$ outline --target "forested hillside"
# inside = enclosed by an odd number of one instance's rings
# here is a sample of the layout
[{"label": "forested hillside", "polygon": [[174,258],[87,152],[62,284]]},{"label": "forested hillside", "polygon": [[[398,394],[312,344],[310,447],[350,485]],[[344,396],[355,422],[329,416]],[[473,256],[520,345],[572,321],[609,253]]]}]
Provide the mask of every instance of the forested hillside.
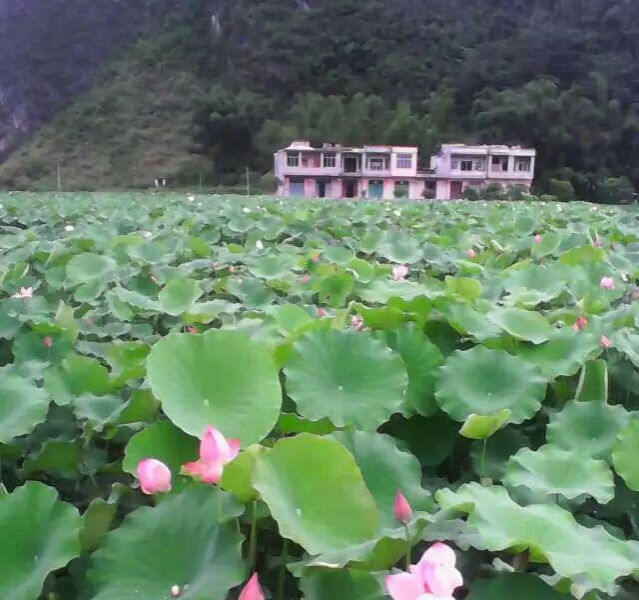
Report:
[{"label": "forested hillside", "polygon": [[533,144],[539,151],[538,187],[567,199],[573,196],[614,202],[620,189],[627,194],[630,181],[639,185],[639,4],[634,0],[361,0],[237,0],[233,1],[183,0],[179,6],[156,11],[152,33],[128,48],[102,70],[93,89],[76,100],[0,165],[0,183],[8,187],[51,186],[58,163],[70,187],[107,187],[147,184],[152,173],[165,175],[177,182],[194,183],[201,173],[209,183],[234,183],[246,165],[259,174],[269,170],[272,150],[295,136],[349,143],[380,142],[418,144],[425,158],[443,140]]}]

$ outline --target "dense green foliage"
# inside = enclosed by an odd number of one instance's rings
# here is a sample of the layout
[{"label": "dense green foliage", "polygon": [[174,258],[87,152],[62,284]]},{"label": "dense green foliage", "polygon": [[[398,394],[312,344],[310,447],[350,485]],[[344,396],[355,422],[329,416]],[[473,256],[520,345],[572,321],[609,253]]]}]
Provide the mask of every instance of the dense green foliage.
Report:
[{"label": "dense green foliage", "polygon": [[[632,600],[639,592],[639,470],[635,456],[639,446],[638,209],[569,204],[523,203],[284,202],[276,199],[143,194],[0,195],[1,203],[0,408],[0,597],[9,600],[170,600],[174,586],[185,600],[234,600],[253,568],[274,600],[384,600],[383,577],[402,562],[408,534],[414,563],[432,540],[445,541],[456,549],[465,585],[454,594],[461,600],[538,600]],[[215,486],[195,482],[180,470],[198,458],[198,438],[210,424],[241,444],[240,456],[228,458]],[[160,459],[172,475],[172,491],[152,498],[143,494],[135,477],[140,460]],[[414,510],[406,528],[394,519],[394,496],[401,491]]]},{"label": "dense green foliage", "polygon": [[197,183],[201,173],[205,183],[234,184],[247,165],[260,174],[271,169],[271,152],[295,136],[352,143],[390,142],[419,145],[425,161],[439,143],[455,141],[530,144],[539,150],[538,190],[551,193],[559,186],[563,198],[615,202],[627,196],[639,182],[639,4],[631,0],[501,0],[488,3],[484,0],[286,0],[215,2],[188,0],[189,10],[148,40],[133,47],[87,96],[71,107],[0,168],[0,181],[8,187],[55,186],[56,166],[60,163],[68,187],[147,185],[156,175],[167,175],[175,182]]}]

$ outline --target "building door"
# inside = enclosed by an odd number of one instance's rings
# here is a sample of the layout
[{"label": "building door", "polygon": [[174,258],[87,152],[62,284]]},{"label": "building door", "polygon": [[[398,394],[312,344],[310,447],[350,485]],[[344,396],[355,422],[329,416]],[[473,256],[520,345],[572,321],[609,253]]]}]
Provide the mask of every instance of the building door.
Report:
[{"label": "building door", "polygon": [[379,199],[383,197],[383,181],[376,180],[376,181],[369,181],[368,192],[369,198]]},{"label": "building door", "polygon": [[343,181],[343,197],[348,198],[353,198],[357,196],[358,190],[357,180],[348,179]]},{"label": "building door", "polygon": [[319,180],[317,182],[317,197],[321,198],[331,197],[331,181]]},{"label": "building door", "polygon": [[289,196],[294,197],[305,197],[304,180],[302,179],[291,179],[289,183]]},{"label": "building door", "polygon": [[450,199],[461,199],[462,195],[463,183],[460,181],[451,181],[450,186]]}]

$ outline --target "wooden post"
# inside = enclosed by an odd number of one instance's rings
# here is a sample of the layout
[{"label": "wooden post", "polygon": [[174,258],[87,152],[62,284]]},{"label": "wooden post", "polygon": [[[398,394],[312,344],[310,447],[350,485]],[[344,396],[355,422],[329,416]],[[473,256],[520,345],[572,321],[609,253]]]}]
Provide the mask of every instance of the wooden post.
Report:
[{"label": "wooden post", "polygon": [[57,169],[57,189],[59,193],[60,191],[61,193],[62,189],[61,168],[59,163],[58,162]]},{"label": "wooden post", "polygon": [[246,167],[246,195],[249,196],[250,194],[250,172],[249,167]]}]

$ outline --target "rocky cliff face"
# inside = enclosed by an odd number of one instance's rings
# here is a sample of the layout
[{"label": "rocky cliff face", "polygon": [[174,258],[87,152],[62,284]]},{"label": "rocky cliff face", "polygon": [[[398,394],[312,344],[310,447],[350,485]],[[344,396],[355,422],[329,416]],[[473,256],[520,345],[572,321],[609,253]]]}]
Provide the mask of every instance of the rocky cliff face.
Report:
[{"label": "rocky cliff face", "polygon": [[0,155],[10,149],[19,138],[45,122],[74,96],[89,86],[105,60],[157,22],[167,18],[181,3],[168,0],[0,0]]}]

